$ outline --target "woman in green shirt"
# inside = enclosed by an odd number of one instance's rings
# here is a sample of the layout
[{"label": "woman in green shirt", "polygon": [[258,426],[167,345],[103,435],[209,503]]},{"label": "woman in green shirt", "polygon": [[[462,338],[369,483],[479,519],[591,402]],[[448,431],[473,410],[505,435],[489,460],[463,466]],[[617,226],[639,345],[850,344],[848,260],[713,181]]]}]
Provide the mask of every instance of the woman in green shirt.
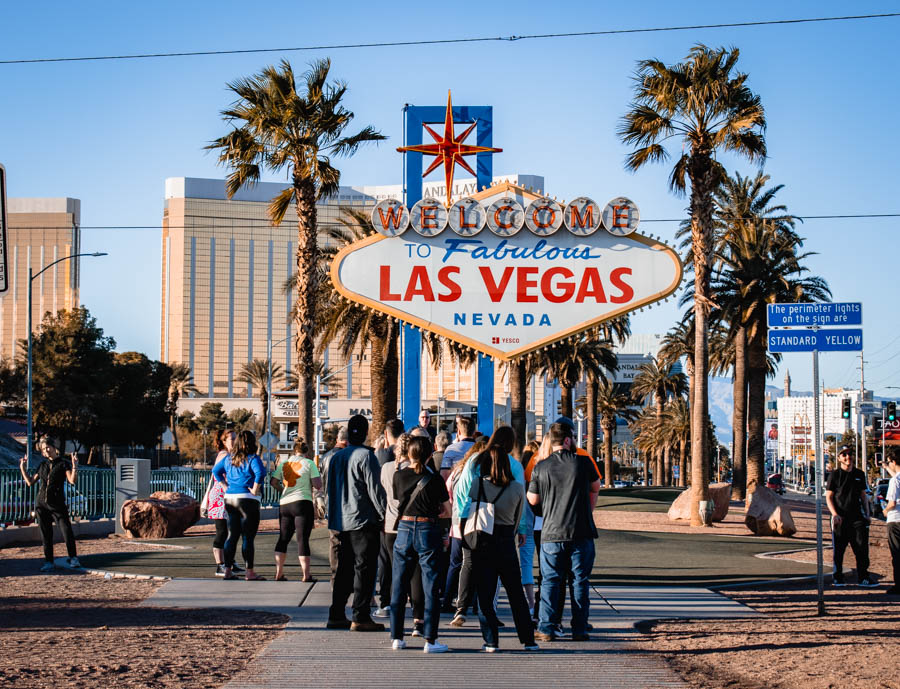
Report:
[{"label": "woman in green shirt", "polygon": [[319,472],[314,462],[306,457],[309,448],[303,440],[298,440],[294,446],[294,455],[279,462],[272,475],[271,484],[274,488],[282,490],[279,512],[280,518],[280,535],[275,547],[276,581],[285,581],[284,570],[287,546],[297,531],[299,559],[304,582],[314,582],[310,572],[310,559],[309,538],[314,524],[313,489],[321,491],[322,483]]}]

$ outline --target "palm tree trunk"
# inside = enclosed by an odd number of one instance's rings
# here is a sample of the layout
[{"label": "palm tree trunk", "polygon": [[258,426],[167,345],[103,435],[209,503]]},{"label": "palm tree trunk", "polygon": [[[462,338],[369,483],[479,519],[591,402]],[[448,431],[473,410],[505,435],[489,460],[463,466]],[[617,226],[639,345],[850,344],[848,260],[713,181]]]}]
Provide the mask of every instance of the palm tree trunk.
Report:
[{"label": "palm tree trunk", "polygon": [[[665,472],[664,447],[661,443],[656,450],[656,460],[654,472],[654,485],[660,486],[665,485]],[[657,411],[656,421],[658,428],[662,423],[664,408],[664,393],[657,392],[655,396]]]},{"label": "palm tree trunk", "polygon": [[671,450],[671,445],[666,445],[664,449],[664,474],[665,485],[672,485],[672,473]]},{"label": "palm tree trunk", "polygon": [[174,445],[176,453],[180,454],[180,450],[178,437],[177,430],[177,418],[175,413],[170,414],[170,426],[173,436]]},{"label": "palm tree trunk", "polygon": [[397,324],[391,320],[388,326],[388,333],[384,358],[385,398],[384,396],[385,413],[388,418],[395,418],[398,411],[399,359],[398,338],[399,330]]},{"label": "palm tree trunk", "polygon": [[746,332],[744,327],[740,327],[736,332],[734,341],[735,353],[735,358],[733,384],[733,469],[732,482],[734,499],[744,500],[746,496],[746,412],[747,390]]},{"label": "palm tree trunk", "polygon": [[297,289],[296,341],[298,372],[298,436],[305,438],[314,438],[313,409],[315,394],[314,350],[316,325],[316,301],[319,279],[319,252],[317,237],[316,189],[310,179],[295,176],[293,181],[297,200],[296,207],[298,218],[297,273],[299,277]]},{"label": "palm tree trunk", "polygon": [[748,393],[747,416],[748,421],[747,448],[747,494],[752,493],[758,485],[765,485],[765,388],[767,373],[765,335],[761,334],[748,342]]},{"label": "palm tree trunk", "polygon": [[[597,379],[594,375],[588,375],[586,394],[586,406],[587,434],[586,449],[591,457],[597,457],[597,433],[598,429],[597,402],[599,383]],[[609,472],[607,469],[607,474],[606,481],[609,486]]]},{"label": "palm tree trunk", "polygon": [[573,419],[573,399],[572,388],[560,382],[561,389],[560,404],[562,415],[568,417],[569,419]]},{"label": "palm tree trunk", "polygon": [[269,397],[265,388],[260,388],[260,392],[259,399],[261,404],[262,412],[260,435],[268,432]]},{"label": "palm tree trunk", "polygon": [[508,371],[510,378],[510,402],[511,426],[515,433],[515,443],[512,454],[519,459],[525,443],[527,424],[527,385],[526,364],[524,356],[511,361]]},{"label": "palm tree trunk", "polygon": [[710,153],[704,150],[693,150],[688,172],[691,184],[691,225],[693,264],[695,276],[694,308],[695,328],[694,359],[694,380],[696,388],[691,417],[692,476],[691,526],[702,526],[699,510],[700,502],[709,500],[709,470],[708,465],[709,449],[708,426],[708,318],[710,303],[710,261],[712,250],[712,206],[713,174]]},{"label": "palm tree trunk", "polygon": [[368,445],[374,445],[375,439],[383,432],[387,419],[385,399],[387,388],[385,373],[385,352],[387,343],[381,333],[370,332],[369,336],[370,346],[370,379],[372,418],[369,428]]},{"label": "palm tree trunk", "polygon": [[680,469],[679,474],[678,485],[682,487],[687,486],[687,443],[684,439],[679,443],[680,457],[679,465]]},{"label": "palm tree trunk", "polygon": [[603,424],[604,440],[604,453],[605,483],[605,487],[612,487],[613,483],[613,438],[616,428],[615,416],[611,420],[605,419]]},{"label": "palm tree trunk", "polygon": [[645,450],[644,457],[644,482],[646,486],[650,486],[650,470],[653,453]]}]

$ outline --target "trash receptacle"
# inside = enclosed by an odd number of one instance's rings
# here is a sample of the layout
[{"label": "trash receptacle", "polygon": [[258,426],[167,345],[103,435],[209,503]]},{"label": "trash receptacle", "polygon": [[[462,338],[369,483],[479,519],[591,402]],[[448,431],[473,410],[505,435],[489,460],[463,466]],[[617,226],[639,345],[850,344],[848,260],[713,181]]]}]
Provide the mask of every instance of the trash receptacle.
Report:
[{"label": "trash receptacle", "polygon": [[122,535],[125,531],[122,525],[121,514],[122,506],[126,500],[150,497],[150,489],[151,461],[147,459],[129,458],[116,458],[116,505],[116,525],[115,532]]}]

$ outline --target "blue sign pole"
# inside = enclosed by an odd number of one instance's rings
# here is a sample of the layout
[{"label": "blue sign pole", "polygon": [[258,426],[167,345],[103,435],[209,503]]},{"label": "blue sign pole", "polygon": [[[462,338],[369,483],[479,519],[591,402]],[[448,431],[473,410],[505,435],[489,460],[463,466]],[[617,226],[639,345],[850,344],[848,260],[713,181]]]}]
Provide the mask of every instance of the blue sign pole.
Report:
[{"label": "blue sign pole", "polygon": [[[417,425],[421,402],[421,379],[422,339],[421,332],[404,324],[402,412],[402,420],[406,429]],[[494,365],[490,358],[479,354],[478,365],[478,429],[489,436],[493,426],[494,387]],[[406,106],[404,110],[406,119],[405,127],[406,137],[403,146],[420,145],[423,140],[423,124],[443,123],[447,109],[442,106]],[[492,106],[453,106],[453,120],[459,124],[477,121],[476,137],[478,146],[492,146]],[[422,153],[406,152],[406,194],[405,203],[409,209],[423,197],[422,168]],[[487,188],[492,180],[492,154],[479,152],[476,156],[477,190]]]}]

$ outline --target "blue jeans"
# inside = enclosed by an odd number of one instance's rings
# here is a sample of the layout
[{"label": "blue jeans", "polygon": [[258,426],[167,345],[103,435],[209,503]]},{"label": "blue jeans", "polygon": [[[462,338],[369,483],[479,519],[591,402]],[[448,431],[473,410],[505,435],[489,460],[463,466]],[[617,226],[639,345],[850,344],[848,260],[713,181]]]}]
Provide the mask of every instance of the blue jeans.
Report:
[{"label": "blue jeans", "polygon": [[402,639],[404,634],[404,621],[411,580],[418,562],[420,566],[424,593],[424,623],[426,640],[433,642],[437,637],[440,601],[437,593],[442,545],[441,528],[434,522],[416,522],[400,520],[393,551],[391,603],[391,639]]},{"label": "blue jeans", "polygon": [[524,544],[518,548],[518,553],[520,564],[522,585],[534,585],[534,559],[535,545],[534,532],[531,528],[527,530]]},{"label": "blue jeans", "polygon": [[541,590],[540,618],[538,628],[541,633],[549,634],[553,632],[553,620],[560,618],[562,611],[557,609],[560,605],[562,589],[565,585],[570,571],[573,575],[572,630],[573,635],[586,635],[589,612],[589,577],[594,563],[595,553],[594,541],[588,538],[576,541],[558,542],[542,542],[540,565],[542,581]]}]

